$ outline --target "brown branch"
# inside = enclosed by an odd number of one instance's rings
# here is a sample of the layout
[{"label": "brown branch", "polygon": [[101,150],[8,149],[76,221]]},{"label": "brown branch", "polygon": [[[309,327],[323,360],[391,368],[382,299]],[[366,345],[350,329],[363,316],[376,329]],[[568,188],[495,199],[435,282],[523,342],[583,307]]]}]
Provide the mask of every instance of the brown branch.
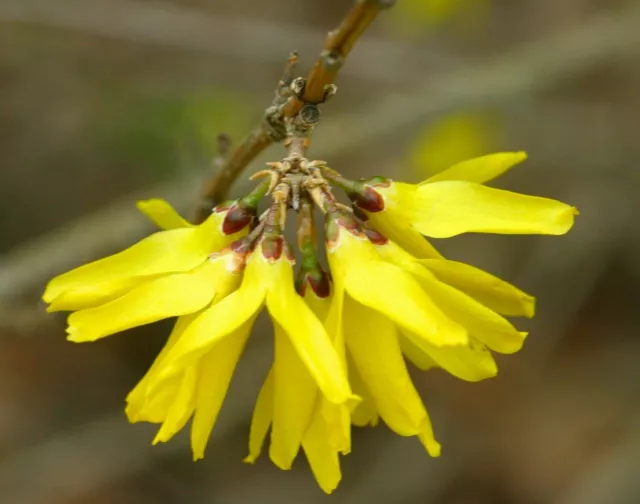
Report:
[{"label": "brown branch", "polygon": [[[375,18],[380,11],[393,5],[396,0],[356,0],[355,4],[347,14],[338,28],[328,34],[322,53],[309,74],[301,96],[292,95],[281,107],[280,120],[295,117],[306,103],[315,104],[324,102],[327,88],[335,79],[339,70],[356,42]],[[196,222],[201,222],[206,218],[212,207],[224,200],[232,184],[249,163],[273,142],[282,140],[271,121],[263,119],[258,127],[237,147],[229,158],[206,184],[203,193],[204,204],[197,211]],[[276,101],[282,97],[284,86],[288,87],[297,58],[294,54],[288,60],[285,74],[276,92]]]},{"label": "brown branch", "polygon": [[347,14],[338,28],[328,34],[322,53],[309,74],[302,99],[291,100],[284,112],[285,116],[293,117],[305,103],[317,104],[324,102],[325,92],[328,86],[333,83],[339,71],[356,42],[381,11],[392,6],[396,2],[393,0],[359,0]]},{"label": "brown branch", "polygon": [[272,143],[273,139],[270,133],[270,127],[267,122],[263,120],[256,129],[249,134],[233,151],[231,155],[208,181],[205,185],[202,193],[203,203],[196,211],[195,222],[203,222],[211,212],[211,208],[225,199],[231,186],[247,165],[267,147]]}]

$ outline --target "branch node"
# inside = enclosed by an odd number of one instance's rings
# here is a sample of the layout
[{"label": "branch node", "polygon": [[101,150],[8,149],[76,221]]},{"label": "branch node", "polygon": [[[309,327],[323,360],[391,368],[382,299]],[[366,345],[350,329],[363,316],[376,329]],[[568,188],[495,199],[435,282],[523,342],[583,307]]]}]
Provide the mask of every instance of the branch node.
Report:
[{"label": "branch node", "polygon": [[327,103],[330,99],[334,97],[338,90],[338,87],[334,84],[329,84],[325,85],[325,90],[323,98],[323,103]]},{"label": "branch node", "polygon": [[302,77],[297,78],[293,79],[290,85],[290,90],[294,93],[296,97],[300,98],[304,93],[305,88],[306,84],[306,79]]},{"label": "branch node", "polygon": [[297,118],[300,123],[304,126],[309,127],[313,127],[319,122],[320,118],[320,112],[317,106],[312,104],[305,104],[300,111]]},{"label": "branch node", "polygon": [[292,51],[289,56],[286,63],[282,78],[280,82],[280,86],[282,87],[290,85],[294,78],[296,68],[299,60],[299,56],[297,51]]},{"label": "branch node", "polygon": [[336,71],[342,67],[346,59],[336,50],[326,50],[321,53],[322,66],[327,70]]}]

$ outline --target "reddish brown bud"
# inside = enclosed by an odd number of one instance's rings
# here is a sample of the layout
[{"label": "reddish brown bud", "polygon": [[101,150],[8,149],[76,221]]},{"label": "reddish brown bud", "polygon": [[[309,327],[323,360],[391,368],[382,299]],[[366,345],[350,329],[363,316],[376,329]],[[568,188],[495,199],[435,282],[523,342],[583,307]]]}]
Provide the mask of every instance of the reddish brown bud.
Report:
[{"label": "reddish brown bud", "polygon": [[353,215],[341,210],[330,210],[325,217],[325,234],[327,243],[335,242],[339,237],[340,227],[357,236],[361,234],[362,230],[360,225]]},{"label": "reddish brown bud", "polygon": [[383,245],[388,243],[388,239],[383,235],[377,231],[369,227],[365,227],[364,232],[370,241],[371,242],[376,245]]},{"label": "reddish brown bud", "polygon": [[229,248],[234,252],[238,254],[242,254],[246,255],[252,250],[253,242],[249,237],[245,237],[240,239],[236,240],[230,244]]},{"label": "reddish brown bud", "polygon": [[232,204],[223,222],[222,229],[224,234],[229,235],[239,232],[251,223],[255,216],[255,210],[237,202]]},{"label": "reddish brown bud", "polygon": [[304,297],[306,293],[307,286],[311,287],[316,296],[323,299],[328,297],[331,292],[331,283],[329,274],[318,266],[317,268],[311,269],[302,269],[297,276],[295,284],[297,292]]},{"label": "reddish brown bud", "polygon": [[349,194],[350,199],[359,207],[362,209],[373,213],[382,211],[385,207],[383,197],[370,186],[364,185],[360,191]]},{"label": "reddish brown bud", "polygon": [[337,219],[338,224],[343,228],[347,230],[353,234],[358,234],[361,232],[361,228],[357,220],[353,216],[346,212],[342,212]]},{"label": "reddish brown bud", "polygon": [[324,270],[320,270],[319,275],[315,275],[311,274],[307,275],[307,281],[309,285],[313,290],[317,297],[322,298],[328,298],[331,292],[331,288],[330,279],[328,275]]},{"label": "reddish brown bud", "polygon": [[266,236],[261,241],[263,258],[264,257],[269,260],[275,261],[279,259],[282,255],[285,247],[285,242],[283,236]]},{"label": "reddish brown bud", "polygon": [[365,211],[359,207],[354,203],[352,206],[352,209],[355,216],[359,219],[364,222],[368,221],[369,218]]},{"label": "reddish brown bud", "polygon": [[284,251],[287,259],[293,264],[295,264],[295,255],[291,246],[285,240],[284,245]]}]

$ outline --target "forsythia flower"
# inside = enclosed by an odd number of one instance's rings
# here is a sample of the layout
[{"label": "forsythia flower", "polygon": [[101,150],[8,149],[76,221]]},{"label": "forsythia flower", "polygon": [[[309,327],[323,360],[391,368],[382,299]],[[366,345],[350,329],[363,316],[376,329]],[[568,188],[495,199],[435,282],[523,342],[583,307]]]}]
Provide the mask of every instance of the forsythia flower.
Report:
[{"label": "forsythia flower", "polygon": [[437,253],[427,245],[421,235],[434,238],[448,238],[462,233],[475,232],[506,234],[542,234],[557,235],[564,234],[572,227],[576,208],[551,199],[525,195],[487,187],[483,185],[527,158],[524,152],[493,154],[459,163],[417,185],[392,181],[379,177],[363,182],[366,192],[354,202],[366,212],[372,226],[410,252],[421,258],[438,257]]},{"label": "forsythia flower", "polygon": [[[298,451],[302,448],[316,479],[323,490],[329,494],[336,488],[341,478],[338,453],[348,454],[350,450],[350,425],[349,410],[347,406],[334,404],[318,393],[318,388],[299,358],[278,332],[276,326],[275,353],[274,364],[258,396],[251,425],[249,454],[244,461],[252,463],[258,458],[265,437],[270,425],[271,431],[269,454],[271,459],[280,469],[289,470]],[[321,320],[326,320],[330,307],[330,288],[328,275],[318,271],[317,281],[306,276],[298,287],[308,305]],[[343,347],[334,340],[341,356],[341,364],[346,372]]]},{"label": "forsythia flower", "polygon": [[[436,367],[470,383],[495,376],[498,369],[491,352],[514,353],[522,347],[526,334],[517,330],[504,316],[534,316],[534,298],[484,271],[442,257],[424,237],[444,238],[467,232],[563,234],[571,228],[576,209],[558,201],[489,188],[482,185],[526,158],[523,153],[500,153],[460,163],[416,186],[377,177],[366,181],[348,181],[321,163],[294,157],[272,164],[271,181],[235,202],[217,207],[205,222],[194,227],[161,200],[142,201],[138,207],[163,229],[124,251],[60,275],[49,283],[43,297],[51,310],[71,310],[67,331],[72,342],[92,341],[126,329],[171,317],[177,317],[172,333],[150,369],[128,396],[126,412],[131,422],[144,421],[161,424],[154,443],[167,441],[192,418],[191,442],[194,459],[201,458],[257,315],[265,306],[274,325],[275,359],[257,399],[250,429],[248,463],[257,459],[270,429],[269,457],[280,469],[289,469],[302,449],[321,488],[329,494],[339,485],[341,474],[339,457],[351,451],[351,426],[375,425],[380,417],[397,435],[417,437],[431,456],[439,457],[441,448],[433,432],[429,415],[408,373],[405,359],[424,370]],[[292,254],[282,235],[287,209],[299,211],[298,245],[302,259],[298,275],[294,275]],[[325,212],[326,247],[330,273],[322,269],[316,256],[312,201]],[[335,201],[329,183],[344,188],[354,204],[353,211]],[[270,190],[274,202],[260,218],[256,218],[257,202]],[[295,185],[307,176],[312,183]]]},{"label": "forsythia flower", "polygon": [[295,291],[291,259],[283,238],[264,237],[245,261],[241,249],[221,248],[246,234],[246,230],[224,234],[225,224],[232,232],[238,227],[237,222],[229,226],[229,209],[219,209],[201,226],[192,226],[181,219],[166,203],[155,200],[138,205],[158,225],[171,229],[154,234],[125,251],[60,275],[49,283],[43,297],[50,304],[50,309],[79,309],[69,317],[69,339],[76,342],[90,341],[133,327],[169,317],[180,316],[164,348],[146,375],[127,398],[127,413],[131,421],[143,420],[162,424],[155,441],[168,441],[193,415],[192,442],[194,458],[201,458],[252,324],[264,303],[274,320],[278,345],[300,354],[301,370],[305,367],[329,402],[342,403],[352,399],[345,371],[320,321]]}]

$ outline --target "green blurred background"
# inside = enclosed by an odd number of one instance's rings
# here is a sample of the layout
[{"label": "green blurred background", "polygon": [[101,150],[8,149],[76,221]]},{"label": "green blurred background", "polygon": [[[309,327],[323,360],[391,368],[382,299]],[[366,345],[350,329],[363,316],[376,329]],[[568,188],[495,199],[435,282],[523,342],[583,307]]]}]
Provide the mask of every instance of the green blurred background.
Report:
[{"label": "green blurred background", "polygon": [[[268,104],[288,52],[299,50],[304,72],[313,64],[326,31],[335,25],[352,2],[345,0],[0,0],[0,502],[9,504],[152,503],[200,504],[336,502],[467,504],[636,504],[640,502],[640,369],[639,256],[640,4],[635,0],[399,0],[396,9],[383,15],[360,43],[338,79],[339,93],[325,108],[310,155],[353,177],[379,174],[415,182],[461,159],[498,150],[527,150],[530,159],[496,182],[499,187],[558,198],[580,207],[581,214],[572,233],[561,238],[472,235],[435,243],[449,257],[481,266],[539,297],[537,319],[521,324],[532,331],[522,353],[500,358],[501,374],[487,383],[467,384],[438,372],[414,373],[444,448],[441,459],[430,459],[415,439],[398,438],[383,427],[355,430],[353,453],[343,459],[343,484],[328,498],[317,488],[302,456],[290,473],[279,471],[264,458],[255,466],[244,465],[251,409],[272,353],[269,331],[257,330],[240,365],[204,462],[192,463],[185,433],[167,445],[152,447],[153,426],[128,424],[123,412],[124,396],[145,371],[169,330],[164,322],[88,345],[66,343],[63,315],[46,315],[38,296],[50,276],[128,245],[153,229],[135,210],[135,200],[162,196],[187,213],[197,204],[200,187],[209,172],[218,132],[240,139]],[[247,175],[283,156],[282,146],[275,146],[247,170]],[[236,195],[247,185],[243,179],[234,188]]]}]

